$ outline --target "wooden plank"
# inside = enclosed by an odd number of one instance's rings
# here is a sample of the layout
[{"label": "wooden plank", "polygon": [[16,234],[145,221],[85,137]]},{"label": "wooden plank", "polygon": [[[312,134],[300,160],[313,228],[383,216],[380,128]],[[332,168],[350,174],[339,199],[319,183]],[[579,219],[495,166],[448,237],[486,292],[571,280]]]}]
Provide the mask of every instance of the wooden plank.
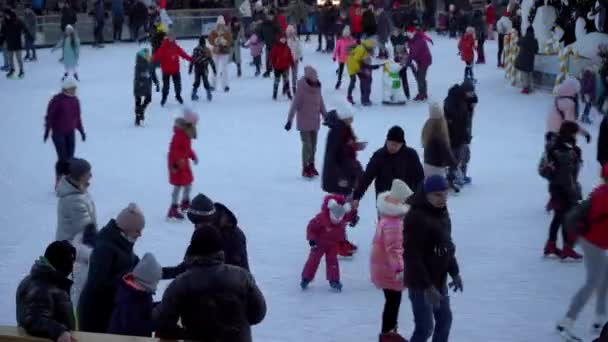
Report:
[{"label": "wooden plank", "polygon": [[[130,336],[115,335],[78,332],[73,332],[73,336],[80,342],[126,342],[156,342],[163,341],[167,342],[171,340],[161,340],[154,338],[149,338]],[[11,326],[0,326],[0,342],[48,342],[51,340],[47,339],[29,336],[22,328]]]}]

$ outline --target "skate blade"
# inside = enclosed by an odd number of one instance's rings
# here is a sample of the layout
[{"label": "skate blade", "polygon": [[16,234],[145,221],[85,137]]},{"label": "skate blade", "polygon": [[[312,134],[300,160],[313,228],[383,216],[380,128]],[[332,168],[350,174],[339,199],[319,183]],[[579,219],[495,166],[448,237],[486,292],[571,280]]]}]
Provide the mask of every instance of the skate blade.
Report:
[{"label": "skate blade", "polygon": [[185,219],[180,219],[171,217],[167,217],[166,220],[167,222],[178,223],[184,222]]},{"label": "skate blade", "polygon": [[564,330],[559,333],[559,334],[562,339],[562,341],[567,342],[583,342],[583,339],[579,338],[581,337],[576,336],[571,333]]},{"label": "skate blade", "polygon": [[581,258],[582,259],[565,258],[560,260],[561,263],[567,264],[574,263],[572,264],[579,263],[580,263],[584,260]]}]

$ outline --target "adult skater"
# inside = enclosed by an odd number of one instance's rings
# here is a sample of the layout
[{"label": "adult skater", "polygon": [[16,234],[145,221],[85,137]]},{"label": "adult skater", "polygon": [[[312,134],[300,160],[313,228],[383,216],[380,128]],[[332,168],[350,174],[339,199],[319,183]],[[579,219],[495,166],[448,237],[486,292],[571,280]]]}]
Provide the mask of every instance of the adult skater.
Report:
[{"label": "adult skater", "polygon": [[515,67],[519,72],[521,82],[523,83],[522,94],[529,94],[532,90],[533,83],[532,78],[532,73],[534,70],[534,66],[535,56],[539,50],[538,42],[534,35],[534,30],[531,24],[527,29],[525,36],[518,41],[519,48],[519,52],[515,62]]},{"label": "adult skater", "polygon": [[216,67],[213,59],[211,50],[206,45],[206,41],[204,36],[199,37],[199,45],[194,48],[192,56],[192,61],[189,67],[189,74],[192,74],[193,70],[195,72],[192,92],[191,97],[191,101],[198,101],[199,97],[197,94],[201,79],[206,92],[207,101],[212,101],[212,89],[208,79],[209,71],[209,67],[210,65],[215,76],[217,74]]},{"label": "adult skater", "polygon": [[608,290],[608,259],[606,255],[608,248],[608,163],[601,170],[602,184],[597,187],[591,194],[589,198],[576,207],[572,213],[568,215],[577,219],[575,223],[570,221],[569,225],[583,224],[584,233],[578,238],[578,243],[583,250],[585,266],[587,274],[585,282],[572,299],[565,318],[558,323],[557,330],[566,335],[573,336],[573,326],[579,314],[594,293],[597,295],[596,301],[595,316],[592,326],[593,333],[598,334],[606,321],[606,302]]},{"label": "adult skater", "polygon": [[[136,0],[129,14],[129,21],[130,37],[133,42],[139,41],[139,34],[140,30],[147,31],[146,27],[147,28],[149,17],[148,9],[143,1],[144,0]],[[151,35],[155,34],[153,32]]]},{"label": "adult skater", "polygon": [[408,43],[409,47],[408,63],[405,64],[409,65],[413,61],[415,64],[415,74],[418,87],[418,94],[413,101],[424,101],[428,98],[427,87],[427,80],[426,80],[428,69],[432,63],[432,56],[428,44],[426,34],[421,30],[417,30],[413,27],[409,27],[406,32],[410,38]]},{"label": "adult skater", "polygon": [[439,175],[446,177],[448,167],[453,167],[457,165],[457,161],[452,152],[450,144],[449,131],[447,122],[443,114],[443,111],[440,105],[436,103],[429,104],[429,117],[425,123],[422,130],[421,138],[424,151],[424,164],[425,178],[434,175]]},{"label": "adult skater", "polygon": [[150,61],[150,52],[148,48],[144,48],[137,53],[135,66],[134,83],[135,113],[135,125],[139,127],[145,119],[145,112],[147,105],[151,102],[152,94],[152,78],[151,74],[153,71]]},{"label": "adult skater", "polygon": [[371,39],[362,40],[362,43],[355,47],[349,55],[347,62],[347,70],[350,78],[347,96],[347,101],[352,104],[355,104],[352,93],[356,85],[356,79],[359,78],[360,82],[361,100],[362,104],[370,105],[369,98],[371,90],[371,70],[369,70],[369,65],[365,68],[366,63],[371,62],[370,56],[373,52],[375,47],[375,42]]},{"label": "adult skater", "polygon": [[[450,185],[456,192],[460,191],[460,186],[465,184],[462,165],[466,165],[470,157],[469,144],[472,138],[471,132],[472,122],[472,118],[468,108],[465,90],[463,85],[456,84],[449,89],[448,95],[444,101],[444,113],[448,125],[449,139],[452,153],[456,160],[456,165],[451,165],[447,178]],[[468,88],[472,83],[469,81],[465,81]]]},{"label": "adult skater", "polygon": [[63,2],[63,7],[61,11],[60,28],[62,33],[66,30],[65,29],[68,25],[75,26],[77,22],[77,14],[70,3],[70,1],[65,1],[67,2]]},{"label": "adult skater", "polygon": [[459,273],[459,268],[455,254],[455,246],[451,237],[451,225],[450,216],[447,208],[448,188],[447,181],[442,176],[434,175],[426,179],[421,190],[415,194],[411,202],[411,208],[404,220],[404,245],[405,279],[414,317],[414,329],[410,342],[425,342],[432,336],[432,342],[448,342],[452,321],[452,315],[448,292],[447,275],[451,275],[452,281],[449,285],[456,291],[463,291],[463,283]]},{"label": "adult skater", "polygon": [[35,40],[37,29],[37,19],[36,15],[32,9],[31,5],[27,5],[24,14],[24,22],[26,30],[29,33],[25,35],[25,45],[26,55],[24,59],[26,61],[37,61],[36,53]]},{"label": "adult skater", "polygon": [[63,81],[62,88],[62,92],[54,96],[49,103],[45,120],[45,131],[43,141],[46,142],[51,134],[57,155],[57,162],[55,168],[55,187],[61,176],[66,175],[69,169],[69,165],[68,161],[73,158],[75,150],[75,130],[79,130],[83,143],[86,139],[86,135],[82,124],[80,104],[76,94],[77,83],[75,79],[68,77]]},{"label": "adult skater", "polygon": [[407,146],[402,128],[398,126],[393,126],[388,132],[386,139],[385,145],[376,151],[371,158],[355,191],[353,197],[353,205],[357,208],[361,199],[373,181],[375,185],[376,197],[381,193],[390,190],[392,183],[394,179],[399,179],[405,182],[410,188],[416,191],[424,179],[424,173],[423,168],[416,150]]},{"label": "adult skater", "polygon": [[192,58],[176,43],[174,34],[170,32],[169,36],[164,39],[161,45],[152,58],[153,62],[159,61],[163,75],[162,81],[163,79],[161,106],[165,105],[169,91],[169,82],[171,78],[173,81],[176,100],[181,104],[183,104],[183,100],[181,96],[181,79],[179,57],[191,62]]},{"label": "adult skater", "polygon": [[94,22],[95,20],[94,27],[94,40],[93,47],[100,48],[104,48],[104,37],[103,33],[105,22],[106,17],[105,4],[105,0],[96,0],[94,6]]},{"label": "adult skater", "polygon": [[125,11],[124,4],[124,0],[112,0],[111,5],[112,18],[113,30],[113,41],[118,42],[122,40],[122,36],[124,21]]},{"label": "adult skater", "polygon": [[483,12],[480,10],[475,10],[473,17],[472,25],[475,30],[475,35],[477,42],[477,60],[476,64],[485,64],[485,53],[484,46],[487,36],[487,29]]},{"label": "adult skater", "polygon": [[321,116],[325,117],[327,114],[322,94],[321,84],[318,78],[317,71],[311,66],[304,67],[304,77],[299,80],[294,100],[289,111],[287,125],[286,123],[285,128],[288,132],[292,126],[293,119],[297,114],[297,128],[300,133],[302,144],[302,176],[306,178],[311,178],[319,175],[315,165],[315,156],[317,145],[317,138],[320,127],[320,120]]},{"label": "adult skater", "polygon": [[12,10],[8,8],[4,10],[4,20],[0,34],[0,45],[6,43],[9,70],[6,75],[7,79],[13,77],[16,71],[15,60],[16,58],[19,69],[18,77],[20,78],[24,77],[24,72],[22,56],[22,51],[23,46],[22,41],[22,36],[31,34],[26,30],[22,21],[18,18],[16,13]]},{"label": "adult skater", "polygon": [[239,19],[237,16],[231,18],[230,25],[230,29],[232,37],[233,45],[232,45],[230,61],[236,64],[237,70],[237,77],[242,77],[241,60],[241,45],[243,41],[244,32]]},{"label": "adult skater", "polygon": [[392,25],[389,13],[383,8],[379,7],[376,11],[377,21],[377,28],[379,47],[379,57],[383,59],[387,59],[389,55],[388,53],[387,44],[392,31]]},{"label": "adult skater", "polygon": [[89,275],[78,304],[78,314],[79,330],[86,332],[106,333],[109,325],[114,304],[115,295],[120,279],[127,273],[133,270],[139,259],[133,252],[133,245],[142,234],[145,224],[145,219],[142,211],[136,204],[131,203],[120,212],[116,219],[111,219],[107,225],[99,232],[95,247],[90,257],[90,264]]},{"label": "adult skater", "polygon": [[229,92],[229,81],[228,68],[229,60],[233,45],[232,35],[225,23],[224,16],[220,15],[217,19],[215,28],[209,35],[208,40],[212,47],[213,58],[217,69],[217,74],[213,79],[213,88],[216,88],[218,75],[221,77],[221,85],[225,92]]},{"label": "adult skater", "polygon": [[80,52],[80,40],[77,33],[71,25],[66,25],[64,33],[62,39],[52,48],[51,53],[57,49],[62,49],[62,62],[64,66],[64,74],[62,79],[65,80],[71,73],[76,80],[79,80],[76,66],[77,68]]}]

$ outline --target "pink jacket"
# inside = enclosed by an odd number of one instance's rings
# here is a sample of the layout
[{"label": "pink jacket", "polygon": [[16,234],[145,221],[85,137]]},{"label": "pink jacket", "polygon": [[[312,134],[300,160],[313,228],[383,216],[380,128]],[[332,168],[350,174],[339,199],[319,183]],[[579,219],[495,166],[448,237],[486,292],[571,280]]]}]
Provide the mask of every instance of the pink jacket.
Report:
[{"label": "pink jacket", "polygon": [[372,249],[370,261],[370,266],[371,280],[375,286],[381,289],[388,289],[398,291],[403,290],[405,286],[402,279],[398,278],[399,273],[404,271],[403,246],[403,217],[410,208],[406,205],[396,205],[388,203],[384,201],[389,192],[378,195],[378,209],[381,217],[378,223],[372,245]]},{"label": "pink jacket", "polygon": [[256,57],[261,55],[262,53],[263,47],[263,43],[255,33],[253,33],[245,44],[246,47],[249,47],[252,57]]},{"label": "pink jacket", "polygon": [[574,79],[567,79],[559,85],[557,89],[558,95],[551,110],[548,115],[546,128],[548,132],[558,133],[563,122],[564,121],[576,121],[576,104],[574,98],[580,90],[580,85],[578,81]]},{"label": "pink jacket", "polygon": [[352,210],[345,215],[341,222],[335,224],[331,221],[328,206],[328,202],[333,199],[340,204],[344,204],[346,202],[344,196],[340,195],[327,195],[324,199],[321,212],[314,217],[309,223],[307,229],[307,240],[314,241],[321,246],[336,246],[338,242],[345,240],[345,231],[347,223],[351,220],[354,214],[354,210]]},{"label": "pink jacket", "polygon": [[343,37],[339,39],[338,38],[334,52],[333,58],[340,63],[346,63],[348,59],[349,53],[349,49],[357,42],[351,37]]}]

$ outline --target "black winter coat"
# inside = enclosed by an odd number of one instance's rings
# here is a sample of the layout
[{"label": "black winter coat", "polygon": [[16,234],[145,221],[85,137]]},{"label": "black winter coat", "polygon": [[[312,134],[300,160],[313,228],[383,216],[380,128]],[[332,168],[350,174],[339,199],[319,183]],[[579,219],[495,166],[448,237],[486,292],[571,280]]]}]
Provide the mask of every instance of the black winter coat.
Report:
[{"label": "black winter coat", "polygon": [[363,34],[370,36],[376,35],[377,33],[377,25],[376,18],[374,12],[368,9],[363,12],[362,19],[362,30]]},{"label": "black winter coat", "polygon": [[211,50],[207,47],[202,47],[199,45],[193,49],[192,60],[189,67],[189,71],[192,72],[193,68],[195,69],[198,74],[208,74],[208,66],[210,65],[214,73],[216,73],[216,67],[214,62],[212,56]]},{"label": "black winter coat", "polygon": [[454,156],[450,147],[448,144],[440,139],[435,138],[430,141],[424,149],[424,163],[432,166],[439,167],[453,167],[458,163]]},{"label": "black winter coat", "polygon": [[392,25],[390,15],[386,11],[382,11],[382,12],[377,18],[377,30],[378,38],[380,42],[384,43],[388,42],[392,29]]},{"label": "black winter coat", "polygon": [[25,34],[29,35],[29,33],[26,29],[22,21],[15,16],[9,20],[5,20],[2,26],[0,33],[0,45],[6,43],[7,51],[18,51],[23,49],[22,36]]},{"label": "black winter coat", "polygon": [[114,307],[111,319],[107,333],[121,335],[147,337],[151,337],[155,327],[152,317],[152,313],[154,305],[153,300],[153,294],[148,292],[142,291],[134,288],[123,279],[119,284],[114,302]]},{"label": "black winter coat", "polygon": [[552,198],[559,207],[564,207],[568,208],[573,205],[582,198],[581,188],[578,182],[578,175],[582,161],[582,156],[580,148],[576,145],[574,141],[565,141],[562,137],[558,136],[556,140],[550,147],[548,153],[548,157],[554,168],[552,175],[549,181],[549,188]]},{"label": "black winter coat", "polygon": [[353,191],[362,173],[362,169],[361,165],[356,158],[356,153],[349,141],[356,141],[351,127],[344,123],[342,120],[338,119],[336,113],[332,111],[327,116],[326,123],[329,127],[329,131],[327,137],[323,168],[322,173],[322,189],[327,193],[348,195]]},{"label": "black winter coat", "polygon": [[597,151],[597,159],[600,164],[603,165],[608,162],[608,115],[604,115],[604,117],[600,125],[598,138]]},{"label": "black winter coat", "polygon": [[[249,271],[249,265],[248,258],[246,237],[242,230],[238,227],[238,221],[235,215],[227,207],[220,203],[215,203],[216,213],[218,220],[218,227],[223,239],[223,249],[225,256],[225,263],[227,264],[241,267]],[[227,224],[221,224],[225,217]]]},{"label": "black winter coat", "polygon": [[454,149],[464,144],[469,144],[472,139],[472,121],[470,109],[464,92],[459,85],[455,85],[449,90],[447,98],[444,101],[444,113],[447,123],[451,146]]},{"label": "black winter coat", "polygon": [[141,1],[136,1],[136,2],[132,9],[130,13],[130,25],[133,27],[145,27],[148,22],[149,16],[148,9],[145,4]]},{"label": "black winter coat", "polygon": [[354,194],[354,200],[360,200],[374,179],[375,181],[375,187],[376,195],[390,190],[394,179],[399,179],[405,182],[413,191],[419,188],[424,178],[424,171],[417,152],[412,148],[408,147],[404,144],[400,151],[395,154],[390,154],[385,146],[375,152],[368,163],[365,171]]},{"label": "black winter coat", "polygon": [[459,274],[459,267],[455,255],[455,247],[451,237],[451,222],[447,208],[435,208],[427,200],[423,190],[414,195],[409,212],[404,219],[404,251],[405,273],[405,283],[408,288],[417,289],[427,289],[433,286],[438,290],[443,290],[446,286],[448,272],[453,277]]},{"label": "black winter coat", "polygon": [[321,9],[319,16],[318,26],[321,33],[328,35],[334,34],[335,24],[339,13],[336,8],[332,5],[324,5]]},{"label": "black winter coat", "polygon": [[[157,336],[166,339],[184,339],[202,341],[252,342],[250,326],[260,323],[266,315],[266,304],[263,296],[250,273],[242,268],[225,264],[223,251],[207,256],[199,256],[189,259],[186,272],[182,274],[171,283],[165,291],[161,302],[154,311],[154,318],[157,323]],[[176,324],[181,320],[182,329]]]},{"label": "black winter coat", "polygon": [[518,43],[520,50],[515,62],[515,68],[523,72],[534,72],[534,67],[535,55],[538,53],[539,49],[538,41],[536,39],[532,31],[528,31],[522,39],[518,41]]},{"label": "black winter coat", "polygon": [[113,309],[113,304],[118,285],[125,274],[132,271],[139,259],[133,252],[133,243],[129,242],[121,233],[120,229],[113,218],[98,234],[95,247],[90,256],[88,277],[78,303],[79,327],[81,331],[103,333],[107,332]]},{"label": "black winter coat", "polygon": [[77,20],[77,15],[75,11],[72,7],[64,7],[62,10],[60,26],[62,32],[65,32],[65,27],[68,25],[74,26],[76,24]]},{"label": "black winter coat", "polygon": [[343,31],[346,26],[350,26],[350,20],[348,17],[344,17],[338,16],[335,22],[333,31],[338,37],[338,38],[342,36]]},{"label": "black winter coat", "polygon": [[16,317],[18,326],[24,328],[29,335],[50,339],[56,341],[60,335],[67,331],[75,330],[75,322],[73,308],[69,295],[72,284],[71,280],[61,275],[50,266],[46,260],[42,259],[35,262],[29,275],[22,280],[17,289],[16,296]]},{"label": "black winter coat", "polygon": [[261,23],[259,30],[259,36],[264,43],[268,51],[273,47],[275,43],[278,39],[278,37],[281,32],[281,28],[276,20],[270,20],[266,19]]},{"label": "black winter coat", "polygon": [[136,61],[134,79],[134,95],[138,97],[147,97],[151,96],[152,90],[152,72],[151,63],[145,58],[139,54],[137,54]]}]

